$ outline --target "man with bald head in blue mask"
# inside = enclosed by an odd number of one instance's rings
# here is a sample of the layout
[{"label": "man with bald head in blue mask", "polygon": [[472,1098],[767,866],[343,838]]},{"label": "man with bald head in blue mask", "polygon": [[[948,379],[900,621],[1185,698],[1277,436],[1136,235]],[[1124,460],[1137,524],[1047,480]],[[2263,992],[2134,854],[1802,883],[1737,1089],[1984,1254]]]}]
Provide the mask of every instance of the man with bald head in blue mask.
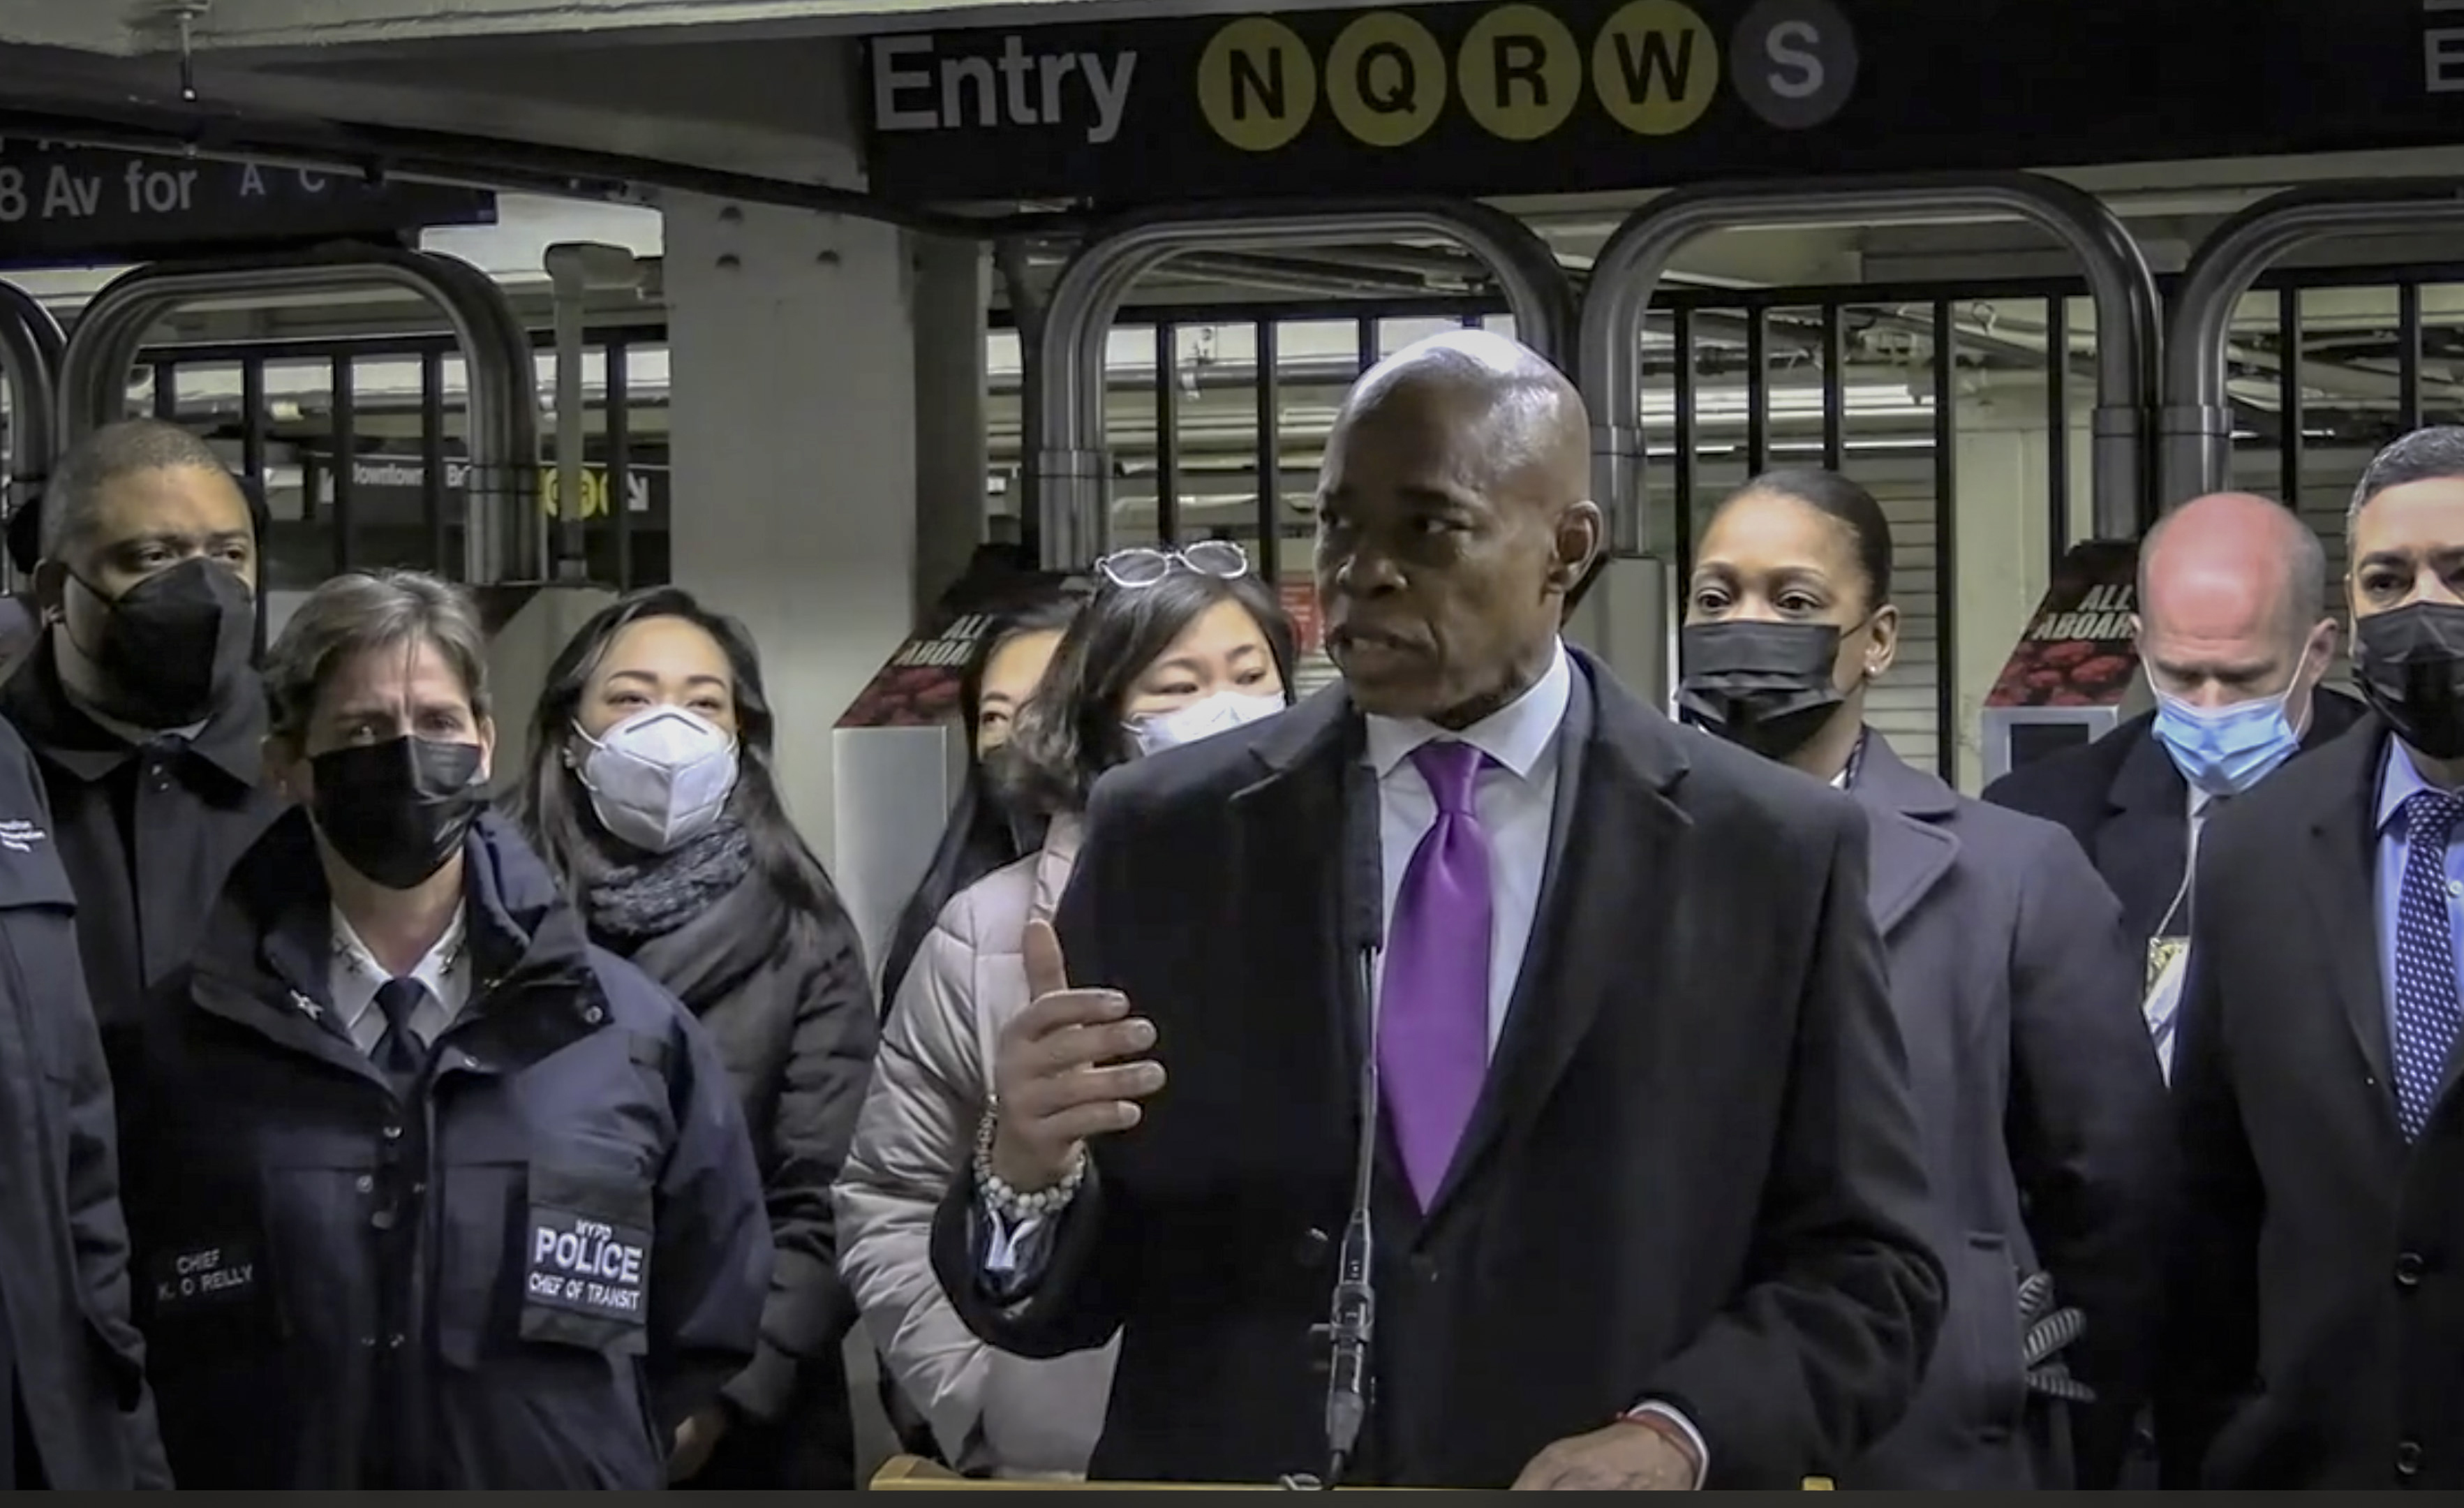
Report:
[{"label": "man with bald head in blue mask", "polygon": [[2207,819],[2300,752],[2334,738],[2360,717],[2360,703],[2320,685],[2334,662],[2338,627],[2326,610],[2324,552],[2314,531],[2283,504],[2247,493],[2221,493],[2195,499],[2163,518],[2143,542],[2139,564],[2137,642],[2156,707],[2091,743],[2024,766],[1988,787],[1985,799],[2059,823],[2072,831],[2122,902],[2125,924],[2145,942],[2148,964],[2146,1014],[2161,1057],[2169,1066],[2174,1008],[2184,971],[2183,944],[2189,929],[2191,856]]}]

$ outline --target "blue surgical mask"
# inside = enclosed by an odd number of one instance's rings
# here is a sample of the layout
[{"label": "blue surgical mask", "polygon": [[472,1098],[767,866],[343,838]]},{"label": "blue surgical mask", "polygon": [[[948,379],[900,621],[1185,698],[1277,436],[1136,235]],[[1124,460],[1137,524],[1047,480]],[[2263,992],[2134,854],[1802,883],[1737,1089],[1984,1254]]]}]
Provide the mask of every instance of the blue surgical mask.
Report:
[{"label": "blue surgical mask", "polygon": [[2236,796],[2250,789],[2298,750],[2300,738],[2284,710],[2292,690],[2285,693],[2213,709],[2199,708],[2159,690],[2155,734],[2189,785],[2212,796]]}]

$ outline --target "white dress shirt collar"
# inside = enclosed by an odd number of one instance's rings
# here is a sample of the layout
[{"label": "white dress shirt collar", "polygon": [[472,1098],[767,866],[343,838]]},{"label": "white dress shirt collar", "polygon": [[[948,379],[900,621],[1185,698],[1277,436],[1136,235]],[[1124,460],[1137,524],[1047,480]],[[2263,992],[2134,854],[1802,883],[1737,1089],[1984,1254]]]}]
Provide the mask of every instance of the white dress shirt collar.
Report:
[{"label": "white dress shirt collar", "polygon": [[[328,987],[337,1019],[346,1034],[366,1051],[373,1051],[386,1025],[374,1005],[378,989],[391,977],[356,932],[338,906],[330,911],[333,952]],[[414,1012],[414,1029],[430,1044],[468,1002],[469,973],[464,955],[465,913],[458,906],[443,934],[406,976],[424,986],[428,996]]]},{"label": "white dress shirt collar", "polygon": [[1554,647],[1551,662],[1544,675],[1513,701],[1460,732],[1447,731],[1424,720],[1366,717],[1368,758],[1381,781],[1417,748],[1435,740],[1455,739],[1475,745],[1500,766],[1528,781],[1554,748],[1555,739],[1571,700],[1573,671],[1561,640]]}]

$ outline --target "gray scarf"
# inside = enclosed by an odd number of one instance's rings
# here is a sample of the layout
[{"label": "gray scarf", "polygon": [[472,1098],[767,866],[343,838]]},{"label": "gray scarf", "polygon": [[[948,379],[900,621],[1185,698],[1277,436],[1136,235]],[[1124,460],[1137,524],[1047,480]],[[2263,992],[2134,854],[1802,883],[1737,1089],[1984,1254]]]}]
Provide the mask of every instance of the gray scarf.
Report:
[{"label": "gray scarf", "polygon": [[749,836],[738,822],[728,817],[669,853],[612,866],[586,884],[584,902],[591,930],[619,952],[685,924],[739,885],[749,874],[753,863]]}]

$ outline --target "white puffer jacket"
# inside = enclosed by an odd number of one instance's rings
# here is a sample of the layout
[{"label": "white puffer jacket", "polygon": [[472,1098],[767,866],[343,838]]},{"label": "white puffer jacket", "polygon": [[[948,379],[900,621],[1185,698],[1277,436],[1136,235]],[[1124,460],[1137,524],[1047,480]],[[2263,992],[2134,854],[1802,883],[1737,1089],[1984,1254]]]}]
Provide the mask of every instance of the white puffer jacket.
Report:
[{"label": "white puffer jacket", "polygon": [[1068,878],[1079,836],[1074,820],[1054,821],[1044,849],[986,876],[949,901],[915,958],[890,1013],[854,1140],[834,1192],[843,1275],[893,1377],[927,1416],[948,1459],[961,1471],[1006,1476],[1083,1475],[1105,1420],[1116,1346],[1047,1361],[1032,1361],[994,1350],[968,1331],[940,1287],[929,1254],[935,1210],[970,1157],[988,1092],[990,1067],[1001,1027],[1029,1002],[1021,945],[1028,920],[1049,917]]}]

